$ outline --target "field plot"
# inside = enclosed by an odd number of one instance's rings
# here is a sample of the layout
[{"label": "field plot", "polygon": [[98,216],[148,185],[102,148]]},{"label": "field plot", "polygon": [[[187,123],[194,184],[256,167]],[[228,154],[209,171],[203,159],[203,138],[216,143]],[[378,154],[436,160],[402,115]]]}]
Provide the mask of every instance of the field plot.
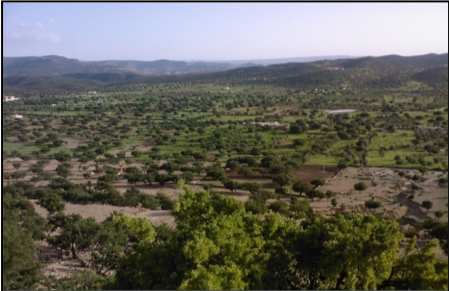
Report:
[{"label": "field plot", "polygon": [[[336,192],[340,204],[340,208],[357,209],[364,209],[366,201],[373,199],[382,203],[382,207],[380,207],[374,211],[385,215],[397,220],[403,217],[415,219],[421,222],[426,219],[435,219],[434,215],[436,211],[445,211],[444,216],[440,219],[444,220],[447,219],[447,207],[448,199],[447,186],[443,186],[439,185],[438,180],[446,173],[437,171],[430,171],[419,177],[419,180],[413,182],[398,175],[399,171],[403,171],[407,176],[421,175],[419,171],[410,169],[405,170],[395,170],[388,168],[349,168],[342,171],[325,185],[320,188],[324,191],[329,190]],[[368,186],[367,190],[359,191],[354,190],[354,185],[360,182],[365,182]],[[420,205],[425,200],[432,201],[433,205],[432,209],[428,211]],[[409,199],[410,195],[414,195],[415,199]],[[406,206],[406,212],[403,211]]]}]

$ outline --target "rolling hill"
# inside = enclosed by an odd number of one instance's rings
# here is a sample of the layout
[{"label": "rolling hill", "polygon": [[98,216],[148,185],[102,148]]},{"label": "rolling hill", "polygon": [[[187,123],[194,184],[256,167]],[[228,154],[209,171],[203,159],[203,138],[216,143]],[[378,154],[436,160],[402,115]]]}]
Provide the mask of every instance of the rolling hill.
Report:
[{"label": "rolling hill", "polygon": [[70,74],[119,73],[129,73],[149,75],[173,75],[191,73],[201,73],[219,71],[231,69],[237,66],[226,63],[192,62],[164,60],[148,61],[97,61],[89,62],[66,58],[61,56],[49,55],[51,56],[33,57],[3,57],[3,76],[58,76]]},{"label": "rolling hill", "polygon": [[[401,87],[413,81],[421,83],[443,92],[447,86],[447,75],[448,53],[406,57],[395,55],[317,61],[305,63],[289,63],[264,66],[251,66],[254,64],[245,64],[241,67],[233,69],[231,64],[222,64],[198,62],[192,63],[164,60],[150,62],[130,61],[109,61],[87,62],[55,56],[18,58],[4,58],[3,78],[4,92],[13,94],[17,92],[30,91],[78,91],[84,88],[94,88],[98,90],[103,86],[123,83],[195,82],[204,83],[212,82],[225,85],[252,84],[268,84],[296,89],[335,88],[344,85],[348,85],[352,88],[367,89],[379,89]],[[208,71],[219,71],[206,73]]]}]

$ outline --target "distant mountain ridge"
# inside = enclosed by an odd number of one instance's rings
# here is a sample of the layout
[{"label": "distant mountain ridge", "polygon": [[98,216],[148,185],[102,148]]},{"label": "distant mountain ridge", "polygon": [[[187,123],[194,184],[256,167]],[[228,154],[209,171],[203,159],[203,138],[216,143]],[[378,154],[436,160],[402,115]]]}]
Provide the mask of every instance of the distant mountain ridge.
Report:
[{"label": "distant mountain ridge", "polygon": [[59,56],[51,55],[50,56],[34,57],[3,57],[3,76],[60,76],[70,74],[118,73],[129,73],[149,75],[171,75],[191,73],[201,73],[225,70],[237,67],[226,63],[218,63],[196,62],[190,63],[182,61],[161,60],[151,61],[117,61],[113,60],[105,61],[82,61],[75,59],[71,59]]},{"label": "distant mountain ridge", "polygon": [[147,75],[178,75],[196,73],[205,73],[229,70],[235,68],[262,65],[267,65],[291,62],[307,62],[326,59],[350,58],[350,56],[334,56],[312,57],[293,58],[258,60],[221,62],[197,61],[192,62],[167,60],[164,59],[152,61],[118,60],[88,61],[82,61],[54,55],[34,57],[3,57],[3,76],[60,76],[70,74],[123,73],[127,73]]},{"label": "distant mountain ridge", "polygon": [[439,66],[443,64],[447,65],[448,61],[448,53],[440,54],[436,54],[432,53],[430,54],[415,56],[405,57],[398,55],[390,55],[379,57],[379,59],[390,62],[396,64],[401,64],[407,66],[411,68],[429,68]]},{"label": "distant mountain ridge", "polygon": [[222,63],[202,62],[200,61],[196,62],[176,61],[161,59],[163,60],[147,61],[120,61],[114,60],[85,62],[91,64],[106,65],[110,65],[127,69],[137,70],[141,73],[147,74],[164,75],[164,73],[174,72],[183,73],[195,72],[200,71],[205,72],[225,70],[231,69],[237,67],[228,63]]},{"label": "distant mountain ridge", "polygon": [[245,83],[252,79],[254,83],[268,83],[295,88],[315,88],[315,86],[337,86],[343,83],[350,84],[354,87],[362,89],[366,86],[382,88],[386,86],[403,84],[411,80],[426,80],[425,83],[431,83],[435,84],[431,79],[445,83],[447,88],[447,76],[448,54],[430,54],[419,56],[406,57],[394,55],[375,57],[365,57],[353,59],[343,59],[318,61],[307,63],[292,63],[235,69],[230,71],[213,73],[204,76],[215,82],[219,82],[233,77],[234,83]]},{"label": "distant mountain ridge", "polygon": [[241,65],[249,63],[259,66],[261,65],[264,66],[276,64],[291,63],[302,63],[318,61],[323,60],[332,60],[343,59],[360,58],[355,56],[345,55],[333,55],[331,56],[322,56],[300,57],[290,58],[268,59],[256,59],[244,60],[228,61],[228,63],[241,66]]},{"label": "distant mountain ridge", "polygon": [[54,55],[49,56],[37,57],[3,57],[3,75],[10,76],[58,76],[71,73],[102,73],[109,72],[116,73],[126,71],[131,72],[133,71],[109,65],[101,65],[91,64],[77,60]]},{"label": "distant mountain ridge", "polygon": [[18,58],[3,58],[3,90],[5,94],[14,94],[22,92],[41,91],[59,92],[64,91],[82,91],[88,88],[99,90],[104,86],[129,83],[194,82],[223,84],[224,86],[242,84],[269,84],[291,88],[299,88],[309,90],[314,90],[318,87],[338,87],[344,84],[361,89],[368,88],[375,89],[390,88],[403,86],[413,81],[422,83],[437,89],[442,94],[447,94],[447,75],[448,53],[406,57],[395,55],[330,60],[330,59],[299,63],[293,62],[263,66],[252,63],[244,63],[235,68],[229,64],[222,64],[203,62],[190,62],[162,60],[149,62],[137,61],[109,61],[87,62],[55,56]]}]

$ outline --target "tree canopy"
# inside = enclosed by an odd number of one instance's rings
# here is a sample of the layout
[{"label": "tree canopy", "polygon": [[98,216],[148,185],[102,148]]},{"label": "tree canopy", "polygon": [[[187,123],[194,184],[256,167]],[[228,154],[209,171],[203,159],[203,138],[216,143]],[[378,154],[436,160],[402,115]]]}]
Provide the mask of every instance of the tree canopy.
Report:
[{"label": "tree canopy", "polygon": [[[285,212],[273,212],[269,211],[264,214],[254,214],[245,210],[245,204],[229,197],[210,193],[206,191],[194,192],[184,185],[185,192],[174,206],[173,212],[177,226],[176,231],[172,232],[161,241],[153,238],[120,261],[116,276],[116,287],[127,289],[304,289],[376,289],[380,287],[397,286],[405,287],[428,286],[444,287],[447,282],[442,279],[447,272],[447,263],[432,261],[425,263],[434,265],[433,275],[425,277],[426,283],[396,283],[396,278],[411,277],[403,267],[405,261],[399,258],[399,246],[404,236],[396,222],[373,215],[367,215],[355,213],[341,214],[328,218],[317,216],[301,216],[307,218],[300,224],[293,218],[287,217],[288,207]],[[301,205],[297,200],[292,207],[295,213],[308,212],[308,204]]]}]

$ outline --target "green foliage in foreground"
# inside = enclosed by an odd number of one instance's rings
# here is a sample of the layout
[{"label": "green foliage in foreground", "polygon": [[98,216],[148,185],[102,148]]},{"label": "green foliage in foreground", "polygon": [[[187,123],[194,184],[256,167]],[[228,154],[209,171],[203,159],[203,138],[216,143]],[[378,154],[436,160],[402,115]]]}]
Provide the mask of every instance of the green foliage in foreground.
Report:
[{"label": "green foliage in foreground", "polygon": [[[153,226],[148,220],[115,213],[100,223],[74,215],[57,214],[49,217],[49,223],[54,232],[46,238],[59,248],[72,250],[72,256],[88,248],[93,252],[89,264],[96,273],[88,272],[57,280],[51,277],[44,278],[35,256],[37,250],[35,240],[44,239],[44,233],[35,229],[45,229],[45,220],[38,218],[29,202],[21,196],[33,190],[14,186],[4,187],[3,215],[3,289],[32,289],[38,286],[51,289],[135,289],[190,289],[284,289],[295,290],[308,289],[448,289],[448,263],[437,260],[435,249],[439,243],[435,239],[420,249],[415,248],[416,239],[412,238],[404,255],[400,255],[400,244],[404,237],[397,222],[377,216],[354,213],[339,214],[328,218],[313,214],[308,203],[294,198],[289,207],[280,205],[276,211],[261,212],[246,210],[246,205],[230,197],[210,193],[206,191],[194,192],[182,184],[185,192],[173,206],[173,212],[177,226],[176,230],[165,225]],[[434,235],[444,244],[447,240],[447,224],[439,223],[441,230]],[[436,232],[439,228],[429,225],[430,232]],[[115,271],[114,275],[108,277],[108,271]]]},{"label": "green foliage in foreground", "polygon": [[402,260],[398,257],[400,241],[404,238],[396,222],[371,215],[365,215],[353,213],[327,218],[310,215],[300,226],[297,221],[276,213],[269,212],[263,216],[246,212],[243,204],[232,198],[201,192],[194,193],[185,186],[186,191],[175,205],[173,212],[177,225],[177,230],[159,239],[148,240],[143,244],[139,244],[120,261],[116,274],[115,283],[109,287],[125,289],[373,289],[383,288],[418,289],[424,288],[437,289],[447,289],[447,262],[438,262],[432,249],[439,243],[433,241],[421,252],[414,252],[413,240],[406,255]]},{"label": "green foliage in foreground", "polygon": [[40,217],[35,211],[32,204],[21,196],[10,193],[2,193],[2,285],[2,289],[33,289],[36,283],[42,276],[41,266],[35,259],[35,255],[38,250],[38,246],[35,240],[42,239],[45,228],[45,220]]}]

